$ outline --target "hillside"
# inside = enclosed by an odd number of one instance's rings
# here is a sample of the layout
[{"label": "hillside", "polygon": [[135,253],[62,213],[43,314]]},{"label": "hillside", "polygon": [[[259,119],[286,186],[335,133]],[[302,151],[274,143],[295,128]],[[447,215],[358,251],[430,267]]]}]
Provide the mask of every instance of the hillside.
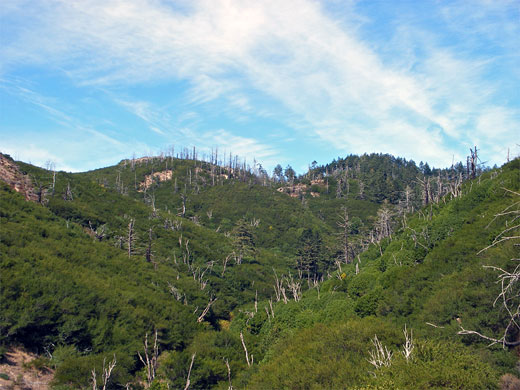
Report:
[{"label": "hillside", "polygon": [[[232,388],[467,389],[498,388],[501,375],[515,372],[515,350],[490,347],[478,336],[457,334],[462,328],[498,338],[508,324],[508,314],[494,300],[500,291],[493,271],[481,265],[510,269],[519,249],[509,240],[478,254],[504,229],[506,216],[494,217],[504,209],[518,206],[520,160],[461,183],[462,171],[420,169],[413,164],[384,154],[340,159],[324,167],[314,166],[302,177],[272,178],[231,161],[228,165],[188,158],[161,157],[125,160],[118,165],[84,173],[52,172],[0,156],[24,177],[24,187],[41,196],[28,202],[12,182],[2,184],[0,200],[1,260],[0,344],[6,349],[20,346],[41,355],[40,366],[55,370],[53,386],[57,389],[92,388],[91,370],[96,367],[97,383],[102,383],[103,367],[116,356],[117,361],[107,388],[184,388],[189,375],[191,389]],[[377,367],[369,362],[374,334],[394,354],[389,363]],[[405,326],[415,345],[409,356],[402,354]],[[429,201],[424,205],[423,183],[429,183]],[[348,213],[347,227],[341,228],[342,213]],[[507,340],[517,339],[516,330],[512,328]]]}]

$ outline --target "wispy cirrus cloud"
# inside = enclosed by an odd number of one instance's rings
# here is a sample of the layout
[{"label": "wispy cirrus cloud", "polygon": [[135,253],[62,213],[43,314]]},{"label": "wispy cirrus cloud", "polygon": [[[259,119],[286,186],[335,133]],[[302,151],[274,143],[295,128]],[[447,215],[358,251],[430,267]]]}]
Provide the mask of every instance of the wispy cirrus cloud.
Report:
[{"label": "wispy cirrus cloud", "polygon": [[106,131],[98,130],[88,125],[85,120],[77,117],[72,113],[67,112],[67,108],[61,107],[63,103],[55,98],[43,95],[25,86],[11,85],[4,80],[0,89],[8,93],[12,98],[17,99],[43,110],[50,121],[57,124],[52,126],[52,131],[48,132],[34,127],[27,130],[22,135],[17,129],[10,131],[11,125],[2,125],[2,138],[1,151],[9,154],[18,159],[31,162],[39,166],[45,166],[49,160],[53,162],[57,170],[76,171],[97,168],[101,165],[108,165],[127,157],[130,150],[138,150],[143,153],[147,148],[145,144],[137,142],[128,143],[110,136]]},{"label": "wispy cirrus cloud", "polygon": [[[269,118],[291,130],[296,138],[311,144],[318,140],[334,153],[390,152],[418,160],[425,159],[438,166],[450,165],[453,157],[463,159],[469,145],[477,143],[498,161],[514,137],[520,121],[519,95],[513,91],[520,85],[519,74],[513,63],[520,61],[518,39],[520,29],[513,15],[519,16],[518,6],[512,1],[491,2],[482,0],[472,7],[462,0],[447,4],[425,1],[413,7],[403,4],[371,6],[361,2],[331,3],[305,0],[265,1],[200,0],[171,3],[150,0],[69,2],[59,0],[42,2],[31,8],[23,2],[8,1],[2,17],[11,20],[22,17],[31,28],[10,28],[0,71],[5,72],[22,63],[62,69],[78,87],[109,89],[115,102],[141,119],[153,133],[198,144],[203,137],[224,144],[234,139],[237,150],[269,159],[286,148],[265,146],[265,135],[247,125]],[[137,85],[153,86],[162,83],[172,83],[171,93],[178,102],[175,107],[145,100],[121,90]],[[241,133],[214,122],[223,115],[245,126]],[[181,119],[187,112],[195,117],[183,124]],[[222,129],[210,137],[210,129]]]}]

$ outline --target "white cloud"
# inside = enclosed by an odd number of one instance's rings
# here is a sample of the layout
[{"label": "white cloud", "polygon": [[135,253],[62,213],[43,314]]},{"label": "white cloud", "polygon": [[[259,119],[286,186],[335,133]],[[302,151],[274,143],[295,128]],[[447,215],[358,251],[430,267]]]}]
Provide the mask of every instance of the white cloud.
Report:
[{"label": "white cloud", "polygon": [[207,152],[212,148],[218,146],[222,155],[227,157],[231,152],[234,157],[236,155],[246,160],[248,164],[252,164],[254,160],[261,163],[266,167],[272,168],[276,165],[279,152],[275,147],[260,142],[253,138],[235,135],[223,129],[207,132],[203,135],[200,143]]},{"label": "white cloud", "polygon": [[16,160],[28,162],[37,166],[46,167],[47,162],[51,162],[55,164],[57,170],[70,171],[74,171],[74,169],[65,162],[61,157],[59,153],[54,153],[44,148],[38,146],[32,143],[22,142],[15,140],[4,140],[3,143],[1,152],[9,155]]},{"label": "white cloud", "polygon": [[[319,2],[306,0],[264,1],[201,0],[181,3],[177,10],[160,1],[89,0],[74,2],[62,0],[42,3],[33,8],[23,3],[11,2],[5,14],[23,16],[32,29],[18,29],[13,40],[6,45],[2,71],[20,63],[36,63],[62,67],[79,84],[109,87],[154,81],[189,80],[190,89],[186,96],[186,109],[223,98],[228,106],[219,110],[238,108],[246,115],[262,115],[262,110],[254,106],[252,97],[259,91],[285,110],[280,120],[329,143],[337,150],[347,149],[355,153],[370,151],[387,151],[406,156],[422,156],[437,165],[449,165],[455,151],[446,140],[478,142],[492,149],[496,146],[493,124],[502,128],[502,141],[514,135],[519,106],[506,107],[496,103],[486,109],[500,91],[500,83],[486,80],[485,74],[496,65],[496,58],[473,57],[470,48],[444,44],[435,33],[403,22],[388,41],[393,56],[402,56],[402,61],[387,62],[375,45],[366,41],[356,24],[362,19],[347,6],[345,20],[332,19]],[[467,26],[475,23],[480,35],[496,42],[503,36],[508,37],[502,46],[510,48],[519,28],[507,22],[503,34],[496,33],[497,24],[487,23],[486,14],[464,2],[439,8],[446,26],[455,31],[458,23]],[[119,99],[119,103],[149,124],[151,130],[159,134],[172,132],[195,142],[200,135],[193,127],[182,125],[148,103]],[[235,136],[228,131],[222,130],[210,136],[215,143],[234,144],[237,152],[270,159],[275,151],[249,138]],[[483,2],[483,6],[500,16],[504,9],[494,2]],[[422,48],[423,54],[419,55],[409,49],[411,44]],[[515,9],[511,2],[505,2],[508,9]]]}]

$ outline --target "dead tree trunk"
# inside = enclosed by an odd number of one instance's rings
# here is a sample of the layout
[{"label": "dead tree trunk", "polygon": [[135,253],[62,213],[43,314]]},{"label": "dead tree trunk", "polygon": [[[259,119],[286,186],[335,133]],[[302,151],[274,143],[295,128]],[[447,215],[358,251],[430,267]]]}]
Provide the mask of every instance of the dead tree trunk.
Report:
[{"label": "dead tree trunk", "polygon": [[218,299],[216,298],[210,298],[210,299],[206,307],[198,318],[197,321],[198,323],[202,322],[205,316],[206,316],[210,309],[212,304]]},{"label": "dead tree trunk", "polygon": [[341,230],[340,237],[342,248],[343,255],[343,259],[345,264],[350,264],[350,255],[349,257],[350,252],[349,235],[350,224],[349,219],[348,212],[346,207],[342,207],[342,213],[338,215],[340,219],[337,223],[337,225]]},{"label": "dead tree trunk", "polygon": [[155,334],[154,341],[153,351],[149,351],[148,342],[148,332],[145,336],[144,347],[144,357],[138,352],[139,357],[146,369],[147,381],[147,388],[150,387],[156,375],[157,361],[159,355],[158,350],[158,343],[157,345],[158,335],[157,330],[155,330]]},{"label": "dead tree trunk", "polygon": [[133,244],[135,239],[134,224],[134,219],[131,219],[128,225],[127,241],[128,251],[128,257],[130,258],[133,252]]},{"label": "dead tree trunk", "polygon": [[152,260],[152,229],[150,226],[148,237],[148,243],[147,248],[145,253],[145,257],[147,262],[151,262]]},{"label": "dead tree trunk", "polygon": [[244,339],[243,333],[241,331],[240,333],[240,337],[245,354],[245,356],[248,367],[252,367],[251,366],[253,362],[253,358],[251,355],[251,360],[250,360],[248,352]]},{"label": "dead tree trunk", "polygon": [[196,353],[195,352],[192,356],[190,365],[188,373],[187,378],[186,384],[184,390],[188,390],[191,383],[190,380],[191,373],[193,366],[196,355]]}]

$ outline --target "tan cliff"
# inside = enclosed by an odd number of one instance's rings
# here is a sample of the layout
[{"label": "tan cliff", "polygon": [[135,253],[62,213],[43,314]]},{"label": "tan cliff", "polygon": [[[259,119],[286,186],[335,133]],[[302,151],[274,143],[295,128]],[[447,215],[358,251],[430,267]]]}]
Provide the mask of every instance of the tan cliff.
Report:
[{"label": "tan cliff", "polygon": [[8,185],[14,190],[24,196],[26,200],[37,202],[39,196],[35,193],[34,188],[28,175],[24,174],[10,157],[0,153],[0,180],[4,181]]}]

